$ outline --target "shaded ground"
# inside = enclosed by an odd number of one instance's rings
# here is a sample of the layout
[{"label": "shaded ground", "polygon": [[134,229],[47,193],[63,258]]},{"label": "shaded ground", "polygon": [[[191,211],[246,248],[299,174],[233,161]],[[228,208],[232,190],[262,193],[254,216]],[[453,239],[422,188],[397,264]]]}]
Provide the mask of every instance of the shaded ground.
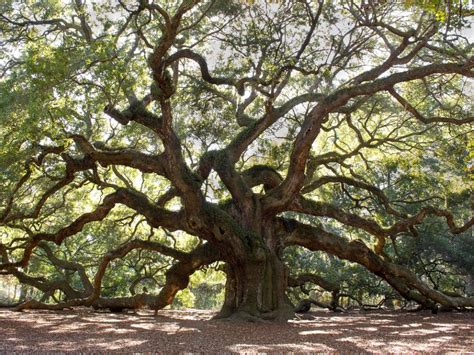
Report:
[{"label": "shaded ground", "polygon": [[435,315],[423,312],[415,313],[398,312],[358,313],[335,314],[324,311],[312,312],[298,320],[291,321],[287,324],[230,322],[221,320],[209,320],[214,312],[193,310],[181,311],[161,311],[157,318],[147,311],[142,311],[137,314],[122,314],[96,313],[88,309],[79,309],[72,311],[53,312],[49,311],[29,311],[22,313],[0,310],[0,352],[63,351],[106,351],[137,352],[156,351],[165,353],[176,352],[243,352],[247,353],[262,352],[329,352],[333,351],[368,352],[372,351],[397,352],[417,351],[432,352],[463,352],[474,351],[474,313],[446,313]]}]

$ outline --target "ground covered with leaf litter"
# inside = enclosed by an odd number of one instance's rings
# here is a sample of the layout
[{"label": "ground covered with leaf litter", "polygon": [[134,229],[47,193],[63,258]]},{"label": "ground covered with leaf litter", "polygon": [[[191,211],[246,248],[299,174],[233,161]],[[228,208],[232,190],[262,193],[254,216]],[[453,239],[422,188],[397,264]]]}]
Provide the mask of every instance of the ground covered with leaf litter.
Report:
[{"label": "ground covered with leaf litter", "polygon": [[474,313],[444,313],[435,315],[425,312],[412,313],[402,312],[373,312],[367,313],[353,312],[336,314],[324,311],[311,312],[288,323],[250,323],[209,319],[215,314],[210,311],[186,310],[177,311],[163,310],[155,317],[149,311],[141,311],[136,314],[122,314],[100,313],[87,309],[76,309],[69,311],[28,311],[21,313],[0,309],[0,353],[41,351],[124,352],[199,352],[232,353],[325,352],[343,351],[358,352],[465,352],[474,351]]}]

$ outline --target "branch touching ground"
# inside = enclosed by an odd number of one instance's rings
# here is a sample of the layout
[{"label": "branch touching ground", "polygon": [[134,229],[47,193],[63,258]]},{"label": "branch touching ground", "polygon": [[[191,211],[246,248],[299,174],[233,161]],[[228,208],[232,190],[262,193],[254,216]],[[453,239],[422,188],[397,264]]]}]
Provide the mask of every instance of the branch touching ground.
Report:
[{"label": "branch touching ground", "polygon": [[[370,271],[384,279],[407,300],[413,300],[428,308],[435,309],[437,304],[450,308],[459,308],[474,307],[474,298],[451,297],[437,290],[433,289],[419,279],[408,269],[402,266],[384,260],[368,248],[362,241],[358,240],[349,241],[332,233],[326,231],[320,227],[306,225],[292,220],[293,229],[289,234],[286,240],[287,245],[299,245],[311,250],[320,250],[336,256],[340,258],[358,263],[364,266]],[[281,226],[286,232],[285,225],[282,220]]]}]

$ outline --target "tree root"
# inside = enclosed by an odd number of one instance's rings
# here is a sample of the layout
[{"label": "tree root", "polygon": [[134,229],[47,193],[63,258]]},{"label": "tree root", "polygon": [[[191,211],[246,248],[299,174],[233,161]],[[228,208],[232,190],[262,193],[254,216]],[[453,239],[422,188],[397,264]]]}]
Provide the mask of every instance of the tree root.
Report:
[{"label": "tree root", "polygon": [[289,307],[284,307],[268,312],[259,312],[255,314],[242,310],[238,310],[230,313],[228,312],[220,312],[212,318],[215,320],[238,321],[242,321],[256,323],[281,322],[285,322],[296,317],[293,308]]},{"label": "tree root", "polygon": [[0,308],[14,308],[21,304],[23,302],[17,302],[15,303],[10,303],[12,304],[6,303],[0,303]]}]

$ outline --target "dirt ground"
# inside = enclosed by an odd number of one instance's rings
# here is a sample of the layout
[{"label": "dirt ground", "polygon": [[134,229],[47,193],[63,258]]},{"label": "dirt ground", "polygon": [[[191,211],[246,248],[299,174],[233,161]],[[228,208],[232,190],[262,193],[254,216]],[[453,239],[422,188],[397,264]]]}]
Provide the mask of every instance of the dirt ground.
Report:
[{"label": "dirt ground", "polygon": [[92,352],[160,352],[168,354],[180,352],[193,353],[258,353],[359,352],[474,352],[474,313],[445,313],[434,315],[430,313],[382,312],[336,314],[324,311],[311,312],[297,320],[293,320],[285,324],[232,322],[220,320],[210,320],[214,313],[210,311],[187,310],[183,311],[162,310],[156,318],[149,311],[141,311],[136,314],[121,314],[97,313],[87,309],[78,309],[71,311],[54,312],[48,311],[28,311],[20,313],[0,309],[0,353],[69,351]]}]

